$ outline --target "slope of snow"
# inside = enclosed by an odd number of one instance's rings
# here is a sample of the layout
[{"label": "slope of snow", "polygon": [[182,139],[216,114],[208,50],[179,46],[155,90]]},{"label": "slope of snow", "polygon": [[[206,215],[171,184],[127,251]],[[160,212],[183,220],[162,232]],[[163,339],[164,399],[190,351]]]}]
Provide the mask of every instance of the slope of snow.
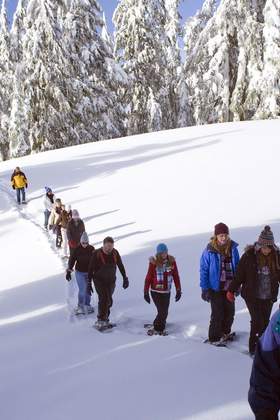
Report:
[{"label": "slope of snow", "polygon": [[[253,417],[246,401],[252,360],[241,352],[247,347],[249,319],[242,300],[238,298],[235,327],[241,338],[229,349],[216,349],[201,342],[207,334],[210,306],[201,301],[199,285],[199,257],[210,236],[215,223],[225,221],[231,228],[231,237],[240,244],[240,250],[255,240],[264,224],[270,224],[278,241],[280,232],[279,216],[280,200],[278,192],[279,120],[203,126],[149,134],[58,150],[0,163],[0,221],[1,267],[0,297],[1,361],[1,418],[8,420],[58,420],[84,418],[107,420],[170,420],[193,419],[248,420]],[[119,277],[111,319],[119,325],[109,334],[101,334],[92,328],[94,317],[74,321],[67,312],[66,298],[69,291],[64,276],[64,266],[50,239],[42,230],[42,199],[45,185],[51,186],[64,202],[79,210],[93,245],[98,246],[106,235],[116,237],[116,247],[122,254],[131,284],[127,291],[122,290]],[[183,296],[180,302],[175,304],[173,294],[170,308],[168,337],[146,337],[142,324],[153,319],[155,309],[143,301],[143,283],[148,263],[157,243],[163,241],[168,244],[170,253],[176,256],[181,276]],[[27,207],[18,210],[9,182],[11,171],[17,165],[21,166],[29,180]]]}]

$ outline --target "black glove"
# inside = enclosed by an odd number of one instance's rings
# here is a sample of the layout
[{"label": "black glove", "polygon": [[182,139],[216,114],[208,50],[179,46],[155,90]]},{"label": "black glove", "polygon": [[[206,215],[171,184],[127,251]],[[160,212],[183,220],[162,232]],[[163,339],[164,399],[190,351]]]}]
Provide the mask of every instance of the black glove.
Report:
[{"label": "black glove", "polygon": [[28,186],[28,185],[27,182],[25,187],[27,190]]},{"label": "black glove", "polygon": [[150,298],[149,292],[145,292],[144,295],[144,299],[149,305],[151,301]]},{"label": "black glove", "polygon": [[209,302],[210,302],[211,297],[210,294],[210,290],[208,289],[203,289],[201,295],[201,297],[204,301]]},{"label": "black glove", "polygon": [[90,295],[92,295],[93,291],[93,289],[91,281],[89,283],[88,281],[87,289],[87,293]]},{"label": "black glove", "polygon": [[15,191],[15,186],[13,185],[12,186],[12,187]]},{"label": "black glove", "polygon": [[71,281],[71,270],[68,269],[66,272],[66,279],[67,281]]},{"label": "black glove", "polygon": [[178,302],[181,298],[182,295],[181,290],[177,290],[175,298],[175,302]]},{"label": "black glove", "polygon": [[124,277],[123,280],[123,289],[127,289],[129,286],[129,281],[127,277]]}]

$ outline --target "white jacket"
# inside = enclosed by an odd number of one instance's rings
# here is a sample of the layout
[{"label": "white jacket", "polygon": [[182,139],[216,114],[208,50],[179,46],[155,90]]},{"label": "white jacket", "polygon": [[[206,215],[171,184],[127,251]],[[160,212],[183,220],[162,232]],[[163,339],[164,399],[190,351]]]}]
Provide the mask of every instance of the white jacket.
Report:
[{"label": "white jacket", "polygon": [[[45,193],[43,200],[44,211],[45,210],[47,210],[52,211],[53,207],[53,204],[47,195]],[[53,200],[55,201],[55,196],[53,196]]]}]

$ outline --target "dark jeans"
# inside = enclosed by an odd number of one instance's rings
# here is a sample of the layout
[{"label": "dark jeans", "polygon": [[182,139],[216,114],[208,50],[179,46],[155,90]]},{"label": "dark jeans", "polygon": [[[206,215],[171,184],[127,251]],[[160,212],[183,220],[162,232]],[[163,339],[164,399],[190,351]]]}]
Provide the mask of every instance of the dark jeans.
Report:
[{"label": "dark jeans", "polygon": [[20,204],[20,203],[22,202],[20,201],[25,202],[25,188],[18,188],[16,189],[17,203]]},{"label": "dark jeans", "polygon": [[153,323],[154,327],[155,330],[161,332],[165,330],[169,307],[170,301],[170,293],[160,293],[152,291],[151,290],[151,295],[154,303],[157,309],[157,315]]},{"label": "dark jeans", "polygon": [[251,326],[249,342],[249,352],[254,353],[258,339],[264,332],[268,325],[273,305],[273,302],[270,300],[265,300],[257,299],[253,301],[245,301],[250,314],[251,320]]},{"label": "dark jeans", "polygon": [[110,309],[113,305],[113,301],[112,297],[115,289],[116,284],[116,280],[106,279],[99,279],[95,278],[94,281],[95,290],[96,290],[98,297],[98,314],[97,318],[101,321],[105,321],[109,320],[110,313]]},{"label": "dark jeans", "polygon": [[219,341],[224,334],[229,334],[234,320],[235,310],[235,304],[228,301],[226,297],[226,292],[222,291],[216,292],[212,290],[210,304],[211,302],[211,315],[209,329],[209,341]]},{"label": "dark jeans", "polygon": [[45,209],[44,214],[44,226],[47,230],[49,217],[51,213],[48,209],[47,209]]}]

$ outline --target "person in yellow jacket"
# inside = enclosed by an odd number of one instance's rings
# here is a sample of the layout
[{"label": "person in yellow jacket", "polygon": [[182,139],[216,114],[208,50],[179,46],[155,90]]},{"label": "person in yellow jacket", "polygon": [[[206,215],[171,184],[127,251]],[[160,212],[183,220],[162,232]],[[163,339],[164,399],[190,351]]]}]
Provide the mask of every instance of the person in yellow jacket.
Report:
[{"label": "person in yellow jacket", "polygon": [[19,167],[16,167],[11,177],[12,189],[16,190],[17,202],[19,204],[23,203],[24,205],[26,202],[25,190],[28,186],[28,183],[25,174],[21,171]]}]

